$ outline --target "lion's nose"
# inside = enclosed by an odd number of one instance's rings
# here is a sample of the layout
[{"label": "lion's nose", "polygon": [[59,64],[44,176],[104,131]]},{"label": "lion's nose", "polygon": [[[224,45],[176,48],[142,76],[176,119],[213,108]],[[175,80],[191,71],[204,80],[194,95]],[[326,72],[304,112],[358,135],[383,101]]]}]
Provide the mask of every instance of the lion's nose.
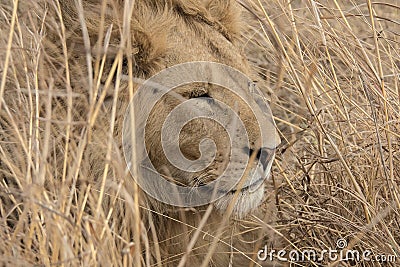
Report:
[{"label": "lion's nose", "polygon": [[[256,159],[262,164],[264,171],[265,171],[271,161],[272,160],[273,160],[275,154],[276,148],[270,148],[264,147],[257,150],[257,152]],[[250,149],[246,147],[245,150],[248,153],[249,157],[254,153],[255,153],[255,150],[250,148]]]},{"label": "lion's nose", "polygon": [[258,154],[256,155],[260,154],[258,158],[260,162],[263,166],[264,171],[266,170],[267,166],[269,166],[271,161],[274,159],[276,148],[267,148],[265,147],[260,149]]}]

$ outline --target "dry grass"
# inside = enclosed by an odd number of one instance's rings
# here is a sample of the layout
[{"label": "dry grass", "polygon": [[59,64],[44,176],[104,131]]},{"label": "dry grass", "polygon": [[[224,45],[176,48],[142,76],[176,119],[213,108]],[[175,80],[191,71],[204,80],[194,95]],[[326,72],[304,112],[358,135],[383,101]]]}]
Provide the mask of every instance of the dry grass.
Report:
[{"label": "dry grass", "polygon": [[[290,3],[269,3],[255,14],[263,21],[252,39],[259,47],[259,52],[250,55],[272,89],[273,109],[284,139],[274,178],[276,189],[277,219],[275,229],[282,233],[290,248],[334,249],[336,240],[342,237],[348,241],[349,247],[360,251],[370,249],[376,253],[399,255],[400,249],[399,213],[400,203],[399,135],[400,131],[399,111],[400,23],[398,19],[400,10],[397,2],[373,3],[366,1],[337,2],[333,1],[295,1]],[[362,262],[359,266],[380,266],[377,262]]]},{"label": "dry grass", "polygon": [[[274,168],[265,209],[273,207],[273,216],[266,219],[248,218],[254,228],[264,229],[259,244],[260,249],[265,243],[276,250],[335,249],[338,238],[347,239],[347,249],[370,250],[375,254],[397,255],[397,263],[366,262],[329,262],[334,266],[398,266],[400,259],[400,102],[400,6],[398,1],[290,1],[242,0],[242,4],[248,9],[249,27],[244,34],[248,56],[269,89],[274,113],[283,139]],[[99,138],[81,125],[92,120],[93,114],[75,114],[73,103],[79,103],[80,92],[72,92],[71,80],[91,85],[90,77],[70,72],[68,53],[59,56],[59,65],[43,68],[43,62],[55,57],[51,49],[43,49],[46,27],[55,27],[54,19],[21,8],[17,11],[18,0],[0,2],[0,239],[0,265],[8,266],[96,266],[138,266],[148,261],[149,242],[160,229],[156,229],[151,221],[145,227],[135,214],[147,212],[138,198],[134,198],[124,189],[130,186],[129,177],[124,171],[124,160],[110,153],[115,145],[109,130]],[[103,172],[98,186],[93,183],[86,155],[97,146],[105,146],[105,160],[98,162]],[[161,259],[157,245],[155,254],[160,267],[168,260],[178,263],[183,255],[172,255],[170,259]],[[60,46],[63,51],[68,30],[61,25],[58,29]],[[328,266],[326,262],[303,262],[293,266]],[[55,0],[48,9],[59,10]],[[90,110],[94,111],[98,103],[94,101]]]}]

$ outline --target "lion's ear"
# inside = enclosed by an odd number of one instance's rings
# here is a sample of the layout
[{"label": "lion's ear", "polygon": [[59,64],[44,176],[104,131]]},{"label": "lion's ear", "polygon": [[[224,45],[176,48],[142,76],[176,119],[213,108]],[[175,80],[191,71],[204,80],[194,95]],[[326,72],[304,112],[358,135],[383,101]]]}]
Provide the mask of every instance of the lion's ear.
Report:
[{"label": "lion's ear", "polygon": [[147,31],[136,29],[133,32],[133,46],[134,48],[133,55],[135,66],[141,66],[136,68],[135,69],[136,75],[146,77],[152,74],[154,70],[158,68],[160,64],[160,60],[165,52],[167,48],[167,40],[166,36],[165,31],[161,31],[158,27],[148,29]]},{"label": "lion's ear", "polygon": [[165,54],[168,47],[167,36],[173,24],[174,17],[169,10],[161,8],[157,10],[152,9],[153,7],[145,5],[138,5],[133,14],[131,26],[131,31],[132,45],[134,49],[133,57],[136,66],[140,66],[137,70],[136,76],[137,75],[146,77],[152,74],[159,67],[161,58]]}]

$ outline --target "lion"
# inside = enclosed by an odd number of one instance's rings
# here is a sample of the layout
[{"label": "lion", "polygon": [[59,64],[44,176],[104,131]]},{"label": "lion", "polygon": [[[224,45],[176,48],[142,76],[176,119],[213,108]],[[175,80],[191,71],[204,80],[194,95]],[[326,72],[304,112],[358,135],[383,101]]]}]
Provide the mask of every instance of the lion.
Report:
[{"label": "lion", "polygon": [[[224,193],[210,205],[183,207],[166,204],[136,188],[133,176],[129,173],[123,154],[123,122],[135,91],[149,78],[165,69],[189,62],[213,62],[231,67],[249,77],[255,76],[241,48],[241,34],[243,26],[240,7],[234,0],[167,0],[125,1],[119,0],[51,1],[21,2],[18,12],[25,28],[17,29],[28,36],[22,43],[14,42],[25,53],[11,52],[12,61],[24,72],[13,72],[5,87],[2,116],[2,131],[18,128],[25,129],[35,121],[31,116],[37,116],[37,146],[41,148],[33,158],[37,166],[17,156],[9,162],[0,163],[4,174],[3,182],[11,186],[19,187],[18,175],[30,177],[27,182],[48,188],[59,181],[71,184],[83,196],[79,189],[91,184],[101,192],[115,190],[115,184],[123,184],[125,201],[111,219],[116,225],[132,228],[140,215],[140,233],[147,232],[148,240],[134,236],[134,230],[127,230],[125,238],[143,242],[149,246],[143,253],[139,251],[146,263],[164,266],[199,266],[203,264],[210,266],[242,266],[256,261],[257,242],[261,238],[258,232],[243,233],[242,222],[250,214],[256,214],[265,197],[264,182],[269,176],[279,138],[269,110],[261,111],[262,123],[254,110],[261,98],[254,99],[250,85],[240,89],[243,97],[220,85],[199,82],[178,86],[158,100],[146,121],[145,147],[151,162],[162,177],[182,186],[190,188],[205,187],[220,177],[230,161],[233,167],[245,164],[245,168],[233,168],[237,172],[242,171],[243,177],[232,188],[230,178],[235,173],[230,173],[217,184],[217,191]],[[220,123],[209,119],[190,120],[179,132],[179,149],[186,159],[194,161],[207,154],[201,147],[202,140],[207,139],[214,141],[212,163],[197,171],[183,171],[170,162],[161,143],[162,127],[169,114],[185,100],[197,100],[195,110],[215,110],[215,103],[223,102],[237,113],[246,130],[248,144],[232,152],[229,133]],[[87,214],[115,209],[115,199],[103,195],[98,200],[101,206],[87,208]],[[16,140],[10,135],[2,141],[3,151],[27,153],[24,147],[12,145]],[[143,210],[129,213],[130,205],[136,196]],[[32,110],[17,110],[21,102],[31,101]],[[32,174],[23,173],[27,169],[34,169]],[[167,130],[167,136],[172,136],[175,131]],[[19,166],[20,173],[16,175],[15,166]],[[171,194],[160,188],[160,194]],[[261,133],[266,128],[266,135]]]}]

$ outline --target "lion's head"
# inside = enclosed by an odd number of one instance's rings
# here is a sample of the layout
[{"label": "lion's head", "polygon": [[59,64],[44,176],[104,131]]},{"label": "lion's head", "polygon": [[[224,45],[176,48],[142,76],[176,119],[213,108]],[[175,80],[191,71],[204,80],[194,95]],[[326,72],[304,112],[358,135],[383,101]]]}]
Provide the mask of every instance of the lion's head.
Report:
[{"label": "lion's head", "polygon": [[[264,189],[263,182],[268,177],[276,148],[279,142],[274,123],[267,105],[259,94],[254,93],[254,85],[249,78],[243,82],[233,74],[239,72],[252,78],[253,73],[240,48],[240,13],[236,1],[157,1],[135,2],[134,6],[124,5],[118,1],[109,1],[110,10],[101,15],[101,1],[83,1],[83,8],[90,19],[86,20],[89,37],[92,42],[97,44],[102,43],[97,50],[93,44],[92,51],[96,57],[104,56],[110,62],[115,62],[119,55],[121,60],[120,69],[105,65],[103,76],[104,85],[101,89],[101,93],[107,92],[104,98],[105,111],[110,111],[115,99],[113,85],[118,84],[118,94],[117,127],[122,128],[121,119],[131,98],[128,93],[129,79],[135,81],[134,88],[138,88],[144,80],[165,69],[184,63],[198,61],[219,63],[231,67],[234,73],[213,70],[212,66],[203,75],[209,75],[208,80],[215,79],[217,84],[196,81],[178,86],[160,98],[146,118],[145,124],[137,126],[145,128],[145,145],[147,154],[156,171],[164,177],[179,185],[191,188],[198,187],[210,190],[207,185],[224,175],[212,188],[217,195],[215,205],[221,212],[225,211],[231,202],[235,201],[233,213],[241,218],[259,205],[263,198]],[[211,118],[202,118],[191,120],[179,130],[170,128],[178,125],[165,127],[165,122],[167,118],[175,108],[186,101],[196,99],[192,110],[188,109],[182,113],[209,111],[209,114],[226,112],[221,105],[225,105],[237,114],[237,118],[232,117],[230,122],[222,125]],[[168,144],[178,135],[179,151],[187,165],[178,167],[171,160],[161,139],[162,128],[164,126]],[[69,1],[63,1],[64,12],[68,27],[80,30],[75,32],[75,36],[80,36],[81,22],[77,21],[78,12]],[[87,46],[82,39],[72,36],[70,46],[84,51]],[[238,83],[238,89],[226,88],[217,81],[231,75],[232,84]],[[136,113],[140,116],[143,108],[151,104],[144,97],[137,102]],[[152,183],[152,187],[160,187],[152,196],[160,200],[155,194],[172,194],[163,189],[161,184]],[[124,21],[118,21],[124,16],[124,12],[132,12],[132,20],[129,25]],[[205,160],[210,162],[202,167],[190,172],[191,165]],[[103,33],[107,42],[96,39],[99,35],[99,26],[109,30]],[[243,134],[247,135],[241,147],[235,147],[235,138],[243,138]],[[239,120],[246,130],[239,133],[233,129]],[[125,31],[129,31],[130,40],[118,37]],[[205,138],[213,141],[213,145],[202,143]],[[249,176],[239,181],[240,176],[232,181],[234,175]],[[112,82],[107,84],[107,79],[113,75]],[[158,81],[161,86],[167,81]],[[151,89],[147,88],[147,93],[151,95]],[[95,19],[105,17],[103,21]],[[178,76],[166,79],[178,79]],[[96,127],[104,124],[100,121]],[[232,134],[226,127],[231,127]],[[152,202],[157,207],[163,206]],[[225,172],[229,163],[229,171]],[[80,60],[84,60],[83,54]]]}]

